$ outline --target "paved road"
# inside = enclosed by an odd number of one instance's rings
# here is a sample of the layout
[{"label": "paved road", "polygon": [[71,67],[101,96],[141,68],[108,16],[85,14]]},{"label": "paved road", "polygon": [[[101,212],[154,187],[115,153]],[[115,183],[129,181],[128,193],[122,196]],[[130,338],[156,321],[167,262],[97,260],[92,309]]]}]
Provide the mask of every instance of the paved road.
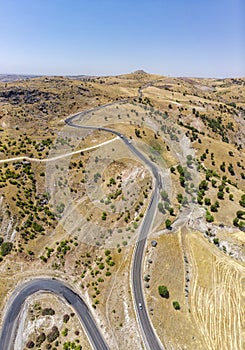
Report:
[{"label": "paved road", "polygon": [[22,307],[26,299],[31,295],[39,291],[48,291],[57,294],[66,300],[73,308],[76,312],[80,320],[83,325],[90,342],[94,349],[99,350],[109,350],[109,349],[96,324],[88,308],[79,295],[69,288],[61,281],[53,279],[34,279],[23,285],[22,288],[11,297],[11,306],[5,316],[0,339],[0,350],[12,350],[14,338],[15,338],[19,319]]},{"label": "paved road", "polygon": [[[164,349],[157,336],[150,321],[145,303],[142,282],[142,267],[144,252],[147,236],[150,230],[151,226],[156,210],[158,201],[159,191],[162,187],[161,178],[159,175],[157,167],[137,149],[134,146],[128,139],[119,132],[110,128],[91,126],[84,126],[79,124],[75,124],[73,120],[78,117],[82,117],[85,113],[81,112],[70,117],[65,120],[66,124],[72,127],[98,130],[102,130],[119,136],[134,154],[145,163],[154,175],[155,181],[154,191],[146,213],[140,229],[140,233],[135,248],[132,269],[132,282],[133,294],[138,321],[140,325],[145,347],[149,350],[162,350]],[[141,304],[141,309],[139,306]]]},{"label": "paved road", "polygon": [[[142,269],[145,246],[148,232],[149,232],[154,216],[157,207],[158,199],[158,194],[156,189],[150,202],[147,213],[141,226],[140,234],[135,248],[133,261],[132,268],[132,285],[137,316],[141,328],[145,346],[149,350],[162,350],[163,347],[158,338],[151,324],[145,303],[144,299],[144,295],[142,283]],[[140,303],[142,306],[138,307]]]},{"label": "paved road", "polygon": [[[140,228],[140,232],[134,253],[134,257],[132,267],[132,283],[133,293],[137,317],[140,325],[145,347],[149,350],[163,350],[163,347],[159,341],[153,328],[147,312],[144,297],[142,282],[142,266],[145,244],[156,211],[159,193],[161,186],[161,179],[159,175],[157,167],[137,149],[134,146],[128,139],[119,132],[108,128],[92,126],[83,126],[78,124],[74,124],[73,120],[86,114],[91,111],[86,111],[75,114],[65,120],[66,124],[72,127],[98,130],[102,130],[119,136],[134,154],[145,163],[145,164],[153,173],[155,180],[154,191],[142,224]],[[27,283],[16,296],[11,305],[6,315],[4,322],[0,339],[0,350],[12,350],[11,345],[14,339],[22,305],[28,296],[40,290],[50,291],[62,296],[67,302],[71,304],[77,313],[94,348],[100,350],[109,349],[95,323],[84,301],[75,293],[61,282],[57,280],[43,279],[36,279]],[[96,110],[107,107],[105,106],[96,107]],[[139,302],[142,306],[142,309],[139,308]]]}]

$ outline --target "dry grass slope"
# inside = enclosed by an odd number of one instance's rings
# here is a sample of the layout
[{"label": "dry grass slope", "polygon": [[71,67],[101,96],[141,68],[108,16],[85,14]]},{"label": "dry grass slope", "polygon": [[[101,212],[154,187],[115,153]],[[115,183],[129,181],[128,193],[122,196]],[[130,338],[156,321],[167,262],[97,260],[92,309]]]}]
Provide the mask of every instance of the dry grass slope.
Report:
[{"label": "dry grass slope", "polygon": [[[139,349],[143,347],[133,307],[129,272],[134,242],[151,196],[153,180],[150,173],[128,149],[120,139],[83,152],[77,150],[95,146],[115,137],[100,130],[96,131],[72,128],[64,124],[65,117],[79,111],[110,104],[81,116],[76,122],[85,125],[106,126],[119,131],[158,166],[168,198],[162,195],[150,239],[155,238],[158,244],[154,249],[148,241],[142,278],[145,287],[145,275],[150,274],[149,285],[145,289],[148,311],[158,334],[167,350],[241,350],[245,348],[244,299],[244,218],[239,216],[239,225],[232,224],[238,212],[245,209],[239,202],[244,191],[245,95],[245,79],[199,79],[163,77],[139,72],[113,77],[88,77],[76,79],[61,77],[37,77],[33,79],[11,82],[0,82],[0,218],[1,237],[13,244],[11,253],[0,257],[0,306],[2,311],[15,285],[38,275],[59,278],[68,282],[84,296],[112,349]],[[169,300],[159,297],[158,287],[164,283],[170,292]],[[180,163],[184,168],[182,174],[192,177],[183,184],[178,167]],[[28,157],[28,162],[23,160],[5,162],[5,158]],[[214,216],[212,224],[205,219],[206,209]],[[174,222],[172,231],[166,230],[166,218]],[[180,196],[191,198],[185,207],[181,206]],[[200,188],[201,181],[207,179],[207,188],[203,192]],[[173,308],[173,300],[180,302],[180,311]],[[211,208],[219,199],[219,207]],[[109,258],[104,252],[111,248]],[[70,157],[63,158],[64,153],[70,153]],[[220,190],[223,194],[223,198],[217,197]],[[54,162],[50,158],[59,156]],[[186,227],[179,226],[186,221]],[[38,160],[48,158],[48,162]]]},{"label": "dry grass slope", "polygon": [[[242,350],[244,345],[242,337],[244,329],[244,300],[242,286],[242,280],[244,277],[244,270],[239,264],[233,263],[228,259],[219,254],[214,254],[208,251],[206,244],[200,244],[195,237],[192,243],[192,247],[194,272],[191,287],[191,310],[198,327],[202,333],[208,349],[211,350]],[[205,273],[205,263],[211,270],[209,276],[203,276]],[[200,251],[203,249],[206,250],[204,254]]]}]

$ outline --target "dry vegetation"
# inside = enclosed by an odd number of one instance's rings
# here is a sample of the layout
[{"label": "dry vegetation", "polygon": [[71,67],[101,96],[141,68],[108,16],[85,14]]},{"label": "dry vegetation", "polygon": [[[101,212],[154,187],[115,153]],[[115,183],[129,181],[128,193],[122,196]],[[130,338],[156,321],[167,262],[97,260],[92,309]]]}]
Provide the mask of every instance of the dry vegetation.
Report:
[{"label": "dry vegetation", "polygon": [[33,346],[42,349],[47,349],[49,345],[57,349],[67,349],[72,348],[76,350],[86,349],[87,350],[92,349],[85,334],[82,329],[80,323],[72,309],[62,300],[51,294],[46,293],[34,296],[29,299],[28,304],[22,314],[22,320],[23,334],[17,334],[16,346],[20,348],[29,349]]},{"label": "dry vegetation", "polygon": [[[244,346],[244,260],[245,199],[244,191],[245,167],[244,158],[245,122],[245,79],[203,79],[171,78],[137,72],[132,74],[113,77],[86,77],[74,79],[63,77],[44,77],[4,83],[0,81],[0,252],[0,307],[2,311],[15,285],[35,276],[46,276],[59,278],[72,284],[87,301],[111,348],[126,349],[140,349],[142,345],[134,311],[130,286],[130,266],[133,248],[155,184],[149,171],[118,137],[100,130],[76,129],[64,125],[65,116],[107,104],[105,108],[95,109],[77,117],[76,124],[104,126],[120,132],[148,157],[158,168],[163,180],[163,186],[151,236],[158,242],[156,248],[148,241],[142,278],[149,314],[159,336],[167,350],[180,349],[241,350]],[[39,332],[55,323],[60,324],[62,333],[64,326],[62,322],[63,313],[52,296],[40,302],[40,309],[30,302],[26,320],[25,342],[34,341]],[[59,336],[56,348],[63,349],[65,340],[83,345],[83,349],[89,348],[77,320],[69,318],[71,331],[65,336]],[[40,317],[40,310],[51,305],[51,301],[57,308],[56,316]],[[165,285],[169,291],[169,299],[159,297],[158,285]],[[69,335],[79,329],[79,343]],[[174,308],[173,301],[180,303],[180,311]]]}]

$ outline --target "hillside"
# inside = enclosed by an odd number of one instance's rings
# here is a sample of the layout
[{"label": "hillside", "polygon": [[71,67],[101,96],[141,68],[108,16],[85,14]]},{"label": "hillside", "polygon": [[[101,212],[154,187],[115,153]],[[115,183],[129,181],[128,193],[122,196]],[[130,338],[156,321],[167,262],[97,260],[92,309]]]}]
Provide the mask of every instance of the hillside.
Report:
[{"label": "hillside", "polygon": [[[131,266],[134,249],[144,218],[154,193],[156,183],[150,168],[122,140],[127,140],[157,167],[162,185],[156,211],[144,255],[142,279],[148,314],[160,340],[167,350],[177,349],[210,350],[241,349],[245,347],[244,332],[245,202],[245,78],[210,79],[158,76],[140,70],[130,74],[101,77],[34,77],[10,82],[7,76],[0,81],[0,283],[0,309],[3,316],[8,304],[8,298],[16,286],[36,276],[45,276],[63,280],[84,297],[98,323],[111,349],[143,349],[131,289]],[[51,324],[58,326],[60,334],[55,343],[56,349],[69,349],[65,342],[73,342],[85,349],[90,348],[86,335],[68,306],[60,307],[56,297],[47,294],[33,297],[26,308],[24,339],[19,349],[27,349],[31,343],[37,343],[38,334],[48,333]],[[74,128],[65,123],[66,117],[78,113],[75,123],[88,128]],[[160,297],[158,288],[162,284],[170,291],[168,298]],[[41,310],[54,307],[55,314],[46,315]],[[46,337],[38,348],[48,350]],[[115,130],[118,134],[113,134],[101,128]],[[64,322],[64,313],[71,315]]]}]

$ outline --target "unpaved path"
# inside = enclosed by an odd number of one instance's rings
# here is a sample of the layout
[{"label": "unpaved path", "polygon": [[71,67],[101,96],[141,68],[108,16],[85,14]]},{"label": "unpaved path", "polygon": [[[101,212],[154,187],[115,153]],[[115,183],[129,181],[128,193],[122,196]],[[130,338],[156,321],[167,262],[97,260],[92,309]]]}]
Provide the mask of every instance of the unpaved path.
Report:
[{"label": "unpaved path", "polygon": [[0,160],[0,163],[4,163],[16,161],[23,161],[23,160],[35,162],[51,162],[57,160],[77,154],[97,148],[115,141],[116,140],[120,138],[117,136],[113,138],[113,139],[105,141],[97,145],[71,152],[54,157],[50,158],[41,159],[28,157],[24,156],[11,158],[5,159]]}]

